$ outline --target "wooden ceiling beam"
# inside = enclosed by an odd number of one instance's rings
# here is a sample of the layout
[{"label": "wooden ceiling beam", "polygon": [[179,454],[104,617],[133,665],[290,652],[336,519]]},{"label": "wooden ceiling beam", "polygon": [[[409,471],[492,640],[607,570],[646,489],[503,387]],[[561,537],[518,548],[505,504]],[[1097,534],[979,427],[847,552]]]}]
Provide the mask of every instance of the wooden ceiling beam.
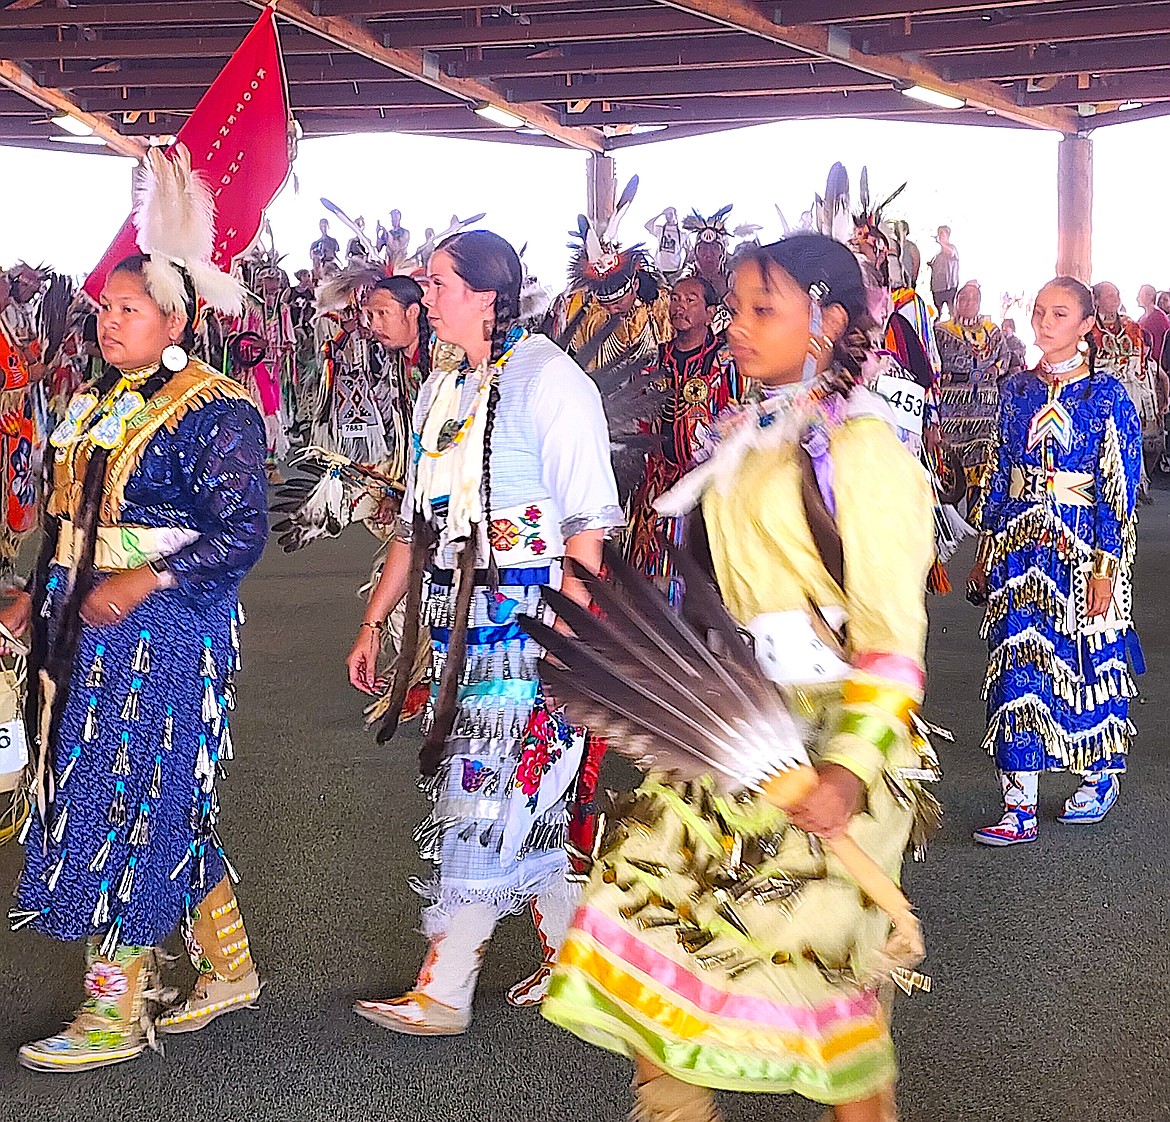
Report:
[{"label": "wooden ceiling beam", "polygon": [[1124,111],[1114,110],[1080,118],[1083,131],[1088,131],[1103,127],[1135,121],[1170,116],[1170,102],[1155,102],[1135,109]]},{"label": "wooden ceiling beam", "polygon": [[[921,112],[924,107],[906,99],[894,90],[832,95],[827,93],[785,95],[774,97],[728,98],[716,97],[681,99],[673,103],[642,104],[615,102],[607,109],[602,102],[594,102],[581,113],[565,115],[597,126],[631,124],[672,125],[678,123],[751,121],[757,124],[787,119],[883,116],[897,116]],[[946,121],[947,111],[938,110],[939,119]]]},{"label": "wooden ceiling beam", "polygon": [[[22,61],[152,59],[165,60],[216,57],[227,58],[238,48],[248,29],[242,26],[238,34],[227,36],[183,35],[170,38],[130,38],[56,41],[45,39],[13,41],[7,39],[3,48],[7,54]],[[282,39],[282,52],[286,56],[323,54],[321,42],[308,36],[290,35]]]},{"label": "wooden ceiling beam", "polygon": [[[492,13],[514,8],[514,0],[494,4],[476,3],[471,0],[399,0],[395,3],[388,3],[383,0],[316,0],[312,7],[322,16],[340,16],[362,23],[384,20],[393,20],[421,14]],[[567,11],[575,9],[584,14],[612,7],[633,7],[640,4],[643,0],[526,0],[522,7],[527,16],[544,9]]]},{"label": "wooden ceiling beam", "polygon": [[82,6],[66,7],[49,6],[25,9],[0,8],[0,31],[20,29],[38,29],[68,27],[98,27],[134,24],[154,25],[163,24],[183,24],[202,25],[238,22],[244,24],[250,23],[250,14],[237,2],[207,2],[86,4]]},{"label": "wooden ceiling beam", "polygon": [[[291,108],[298,114],[305,110],[324,110],[346,108],[376,110],[448,108],[465,104],[450,96],[417,83],[394,83],[391,89],[379,83],[362,84],[356,92],[351,85],[342,87],[302,85],[291,91]],[[123,97],[108,90],[82,99],[81,104],[91,113],[114,114],[133,112],[149,112],[187,115],[193,111],[202,95],[189,88],[132,89]]]},{"label": "wooden ceiling beam", "polygon": [[1083,73],[1113,73],[1170,68],[1170,53],[1165,42],[1156,37],[1148,45],[1129,42],[1082,42],[1052,46],[1047,44],[935,58],[941,72],[948,80],[999,79],[1009,80]]},{"label": "wooden ceiling beam", "polygon": [[402,0],[398,3],[388,3],[384,0],[316,0],[313,6],[322,16],[337,16],[369,19],[381,16],[388,18],[402,15],[426,12],[455,12],[471,9],[490,10],[499,6],[472,3],[467,0]]},{"label": "wooden ceiling beam", "polygon": [[677,39],[665,44],[632,49],[584,48],[565,50],[553,56],[538,52],[525,55],[490,52],[481,60],[453,60],[445,64],[449,74],[464,77],[500,78],[533,77],[560,74],[618,73],[736,68],[748,65],[788,66],[808,64],[808,56],[752,37],[751,36],[701,36],[692,41]]},{"label": "wooden ceiling beam", "polygon": [[38,84],[14,61],[0,58],[0,84],[55,115],[67,114],[74,117],[92,129],[93,134],[105,140],[108,148],[116,153],[138,159],[144,155],[145,149],[140,143],[122,134],[108,118],[90,113],[83,109],[62,91]]},{"label": "wooden ceiling beam", "polygon": [[1170,4],[1158,3],[1131,7],[1115,7],[1109,11],[1074,12],[992,20],[968,20],[911,22],[909,33],[902,33],[898,27],[883,33],[867,33],[860,46],[867,53],[930,52],[968,51],[1086,40],[1100,42],[1105,40],[1170,35]]},{"label": "wooden ceiling beam", "polygon": [[[371,124],[379,128],[395,127],[398,131],[427,132],[430,128],[457,129],[464,131],[494,131],[503,127],[482,120],[465,107],[456,106],[439,109],[386,109],[381,113],[375,108],[369,110],[348,108],[308,110],[297,115],[303,129],[308,135],[319,129],[323,122],[331,122],[344,127],[341,131],[361,131],[364,125]],[[156,113],[153,122],[144,111],[138,122],[122,126],[128,131],[140,135],[154,135],[177,131],[184,119],[184,114]]]},{"label": "wooden ceiling beam", "polygon": [[960,15],[966,13],[979,14],[994,6],[995,11],[1027,6],[1033,8],[1053,0],[997,0],[993,5],[977,0],[842,0],[829,4],[821,0],[777,0],[773,5],[775,21],[791,25],[809,24],[844,24],[895,19],[910,19],[917,20],[934,15]]},{"label": "wooden ceiling beam", "polygon": [[[611,149],[619,150],[693,136],[730,133],[742,129],[757,127],[764,122],[753,121],[731,122],[714,121],[672,125],[668,132],[639,134],[613,135],[609,141]],[[996,117],[986,117],[980,110],[961,110],[949,112],[946,119],[949,124],[960,116],[965,126],[986,124],[993,126],[1024,129],[1029,126]],[[894,116],[885,114],[873,114],[864,119],[933,124],[940,124],[940,111],[927,110],[921,113],[914,111]]]},{"label": "wooden ceiling beam", "polygon": [[624,15],[620,18],[608,15],[603,18],[571,18],[522,22],[507,17],[484,21],[480,26],[464,26],[448,23],[417,21],[392,25],[386,32],[386,42],[394,47],[436,49],[580,42],[626,41],[636,38],[701,35],[718,33],[719,29],[701,18],[692,18],[662,9],[653,9]]},{"label": "wooden ceiling beam", "polygon": [[1019,96],[1022,103],[1030,105],[1074,105],[1134,101],[1149,102],[1170,100],[1170,70],[1151,73],[1138,73],[1122,75],[1112,75],[1106,80],[1094,82],[1086,89],[1080,89],[1076,77],[1062,79],[1050,90],[1027,91],[1022,88]]},{"label": "wooden ceiling beam", "polygon": [[508,100],[531,100],[545,102],[566,102],[587,99],[605,101],[640,101],[656,97],[686,98],[712,96],[744,97],[786,93],[809,93],[824,90],[889,90],[888,81],[861,74],[844,67],[826,63],[817,65],[814,73],[811,67],[745,67],[736,71],[685,72],[649,75],[643,74],[574,76],[572,83],[554,78],[504,80],[500,84]]},{"label": "wooden ceiling beam", "polygon": [[[499,104],[502,99],[493,87],[477,80],[451,77],[442,72],[436,60],[424,52],[386,45],[365,29],[339,17],[320,15],[299,0],[281,0],[277,13],[278,19],[299,27],[325,40],[406,76],[470,102],[488,102]],[[542,104],[506,104],[507,110],[566,145],[585,151],[600,152],[606,147],[604,139],[596,130],[563,124],[555,113]],[[243,0],[252,7],[260,9],[266,7],[266,0]]]},{"label": "wooden ceiling beam", "polygon": [[[37,75],[39,82],[78,91],[92,89],[114,89],[128,87],[188,87],[200,89],[208,89],[227,59],[209,59],[204,66],[191,66],[183,68],[151,66],[129,67],[119,70],[64,71],[44,68]],[[290,86],[294,88],[299,84],[368,82],[412,84],[409,79],[393,77],[383,68],[364,60],[346,58],[333,65],[291,61],[285,67]]]},{"label": "wooden ceiling beam", "polygon": [[862,72],[872,74],[900,84],[919,84],[960,99],[974,108],[988,110],[1035,127],[1071,133],[1078,129],[1075,115],[1056,107],[1019,107],[1001,87],[989,82],[946,82],[936,70],[917,59],[895,54],[880,56],[867,55],[854,48],[848,35],[833,34],[831,29],[823,27],[796,27],[773,24],[750,0],[661,0],[666,6],[706,18],[722,26],[747,32],[780,45],[806,51],[813,56],[846,64]]}]

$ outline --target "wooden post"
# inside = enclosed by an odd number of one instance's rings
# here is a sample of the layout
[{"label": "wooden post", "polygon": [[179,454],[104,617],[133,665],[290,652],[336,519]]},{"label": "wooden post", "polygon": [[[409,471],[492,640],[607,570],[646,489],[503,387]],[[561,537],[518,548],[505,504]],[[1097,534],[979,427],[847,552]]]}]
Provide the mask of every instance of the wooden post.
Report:
[{"label": "wooden post", "polygon": [[587,160],[587,214],[595,229],[603,230],[614,212],[616,201],[616,171],[613,157],[595,153]]},{"label": "wooden post", "polygon": [[1093,149],[1091,139],[1086,136],[1066,136],[1058,147],[1058,241],[1057,274],[1072,276],[1086,283],[1091,283],[1092,267]]}]

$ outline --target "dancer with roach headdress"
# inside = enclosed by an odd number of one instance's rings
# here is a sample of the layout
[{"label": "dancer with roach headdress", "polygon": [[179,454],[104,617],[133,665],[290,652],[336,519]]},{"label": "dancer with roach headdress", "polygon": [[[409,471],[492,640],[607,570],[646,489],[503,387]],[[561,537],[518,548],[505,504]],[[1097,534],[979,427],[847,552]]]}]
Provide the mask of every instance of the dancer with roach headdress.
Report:
[{"label": "dancer with roach headdress", "polygon": [[[416,833],[422,855],[437,866],[433,879],[422,888],[428,952],[413,989],[399,998],[358,1002],[355,1012],[383,1027],[412,1035],[451,1035],[466,1031],[484,950],[500,917],[532,907],[545,955],[539,970],[508,993],[514,1004],[539,1003],[572,909],[566,848],[567,798],[577,778],[585,738],[547,710],[535,667],[541,651],[519,627],[518,615],[538,609],[541,585],[552,583],[582,604],[588,599],[579,581],[562,571],[563,557],[597,567],[605,534],[622,523],[601,397],[594,383],[551,340],[518,327],[523,268],[513,247],[490,231],[468,231],[439,244],[432,258],[425,302],[436,336],[467,354],[460,367],[434,372],[418,395],[401,525],[347,663],[352,684],[369,694],[377,691],[377,656],[388,614],[405,597],[407,651],[422,621],[431,627],[434,679],[425,713],[420,769],[434,809]],[[401,662],[379,740],[394,735],[410,681]]]},{"label": "dancer with roach headdress", "polygon": [[[209,188],[191,171],[189,152],[180,145],[170,158],[152,149],[140,181],[136,219],[141,253],[116,264],[102,288],[97,339],[107,366],[93,389],[75,395],[50,439],[54,462],[43,549],[29,589],[0,615],[11,632],[33,632],[28,722],[36,760],[33,804],[13,925],[85,945],[84,1001],[65,1031],[21,1047],[18,1060],[27,1067],[50,1072],[80,1071],[134,1059],[154,1040],[153,1031],[190,1032],[256,1001],[260,987],[219,830],[218,775],[234,754],[230,718],[239,666],[239,582],[261,556],[267,533],[264,426],[244,388],[189,355],[202,305],[238,315],[243,290],[212,264],[214,206]],[[180,925],[199,978],[189,996],[154,1018],[162,996],[156,982],[155,948]]]},{"label": "dancer with roach headdress", "polygon": [[[420,387],[431,372],[431,328],[423,302],[423,288],[414,278],[403,275],[380,275],[355,292],[363,320],[360,326],[369,362],[369,395],[380,421],[387,455],[373,464],[349,459],[338,448],[311,446],[293,461],[298,473],[282,486],[273,509],[287,516],[273,526],[285,551],[292,553],[321,538],[336,538],[352,523],[361,521],[380,542],[370,582],[360,592],[367,595],[376,584],[390,545],[398,531],[401,499],[411,456],[413,411]],[[404,658],[413,663],[412,685],[401,718],[407,720],[419,714],[427,692],[421,681],[430,657],[429,645],[421,642]],[[384,652],[392,662],[403,655],[404,606],[389,614],[384,632]],[[367,721],[381,721],[389,707],[390,693],[386,692],[366,710]],[[441,360],[449,364],[457,351],[439,348]]]},{"label": "dancer with roach headdress", "polygon": [[597,227],[586,215],[578,215],[578,229],[571,233],[570,287],[556,299],[551,315],[556,336],[564,340],[565,349],[590,371],[621,360],[653,361],[660,343],[668,341],[672,334],[667,287],[652,271],[648,255],[641,244],[624,248],[618,241],[619,226],[636,197],[638,177],[631,178],[616,205],[614,213],[604,227]]}]

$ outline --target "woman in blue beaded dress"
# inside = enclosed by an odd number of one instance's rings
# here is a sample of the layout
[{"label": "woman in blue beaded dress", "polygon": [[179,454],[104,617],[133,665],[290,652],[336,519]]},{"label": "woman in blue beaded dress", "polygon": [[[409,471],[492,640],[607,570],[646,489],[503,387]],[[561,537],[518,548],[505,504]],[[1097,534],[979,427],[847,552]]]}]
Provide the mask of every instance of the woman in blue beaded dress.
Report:
[{"label": "woman in blue beaded dress", "polygon": [[1070,771],[1081,775],[1081,785],[1066,802],[1059,820],[1069,825],[1099,823],[1115,803],[1133,729],[1127,709],[1135,691],[1129,667],[1142,671],[1140,648],[1132,628],[1132,572],[1136,535],[1135,503],[1141,470],[1141,431],[1134,408],[1121,382],[1093,365],[1092,349],[1083,340],[1094,324],[1092,293],[1074,278],[1058,278],[1041,289],[1034,304],[1033,325],[1044,359],[1036,370],[1019,373],[1003,383],[996,445],[988,465],[976,522],[982,532],[968,595],[988,601],[984,631],[990,654],[985,689],[988,712],[987,747],[995,759],[1003,790],[1004,812],[1000,821],[975,832],[976,843],[1003,847],[1037,840],[1037,797],[1039,772]]},{"label": "woman in blue beaded dress", "polygon": [[[180,149],[171,160],[153,151],[137,215],[141,253],[114,266],[101,294],[97,336],[106,368],[94,386],[75,396],[51,440],[53,477],[41,557],[27,593],[5,611],[5,623],[32,632],[33,686],[28,709],[35,759],[35,802],[12,925],[86,945],[85,998],[66,1030],[20,1048],[24,1066],[51,1072],[79,1071],[132,1059],[146,1049],[154,1027],[177,1033],[202,1028],[218,1015],[253,1004],[260,990],[219,832],[216,782],[223,761],[232,759],[231,717],[239,659],[239,582],[261,556],[268,531],[264,424],[243,387],[188,355],[200,295],[227,309],[240,291],[211,264],[210,196]],[[192,993],[156,1020],[155,946],[181,925],[199,977]],[[205,254],[168,252],[150,201],[161,176],[170,195],[205,218]]]}]

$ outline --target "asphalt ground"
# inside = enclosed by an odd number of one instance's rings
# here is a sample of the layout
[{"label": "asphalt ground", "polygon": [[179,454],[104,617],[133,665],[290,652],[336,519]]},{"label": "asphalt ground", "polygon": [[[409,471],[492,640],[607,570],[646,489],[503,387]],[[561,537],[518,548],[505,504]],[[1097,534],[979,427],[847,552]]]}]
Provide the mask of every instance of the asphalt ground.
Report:
[{"label": "asphalt ground", "polygon": [[[425,807],[414,785],[414,735],[380,750],[361,723],[361,699],[346,685],[343,663],[362,608],[354,593],[367,575],[374,542],[358,529],[289,558],[273,547],[246,585],[245,669],[236,724],[238,758],[223,789],[225,838],[245,881],[240,890],[254,951],[268,983],[258,1011],[233,1014],[198,1035],[168,1040],[166,1054],[86,1075],[48,1076],[17,1068],[18,1044],[56,1031],[80,996],[81,948],[0,930],[0,1121],[143,1122],[147,1120],[477,1122],[482,1120],[619,1122],[628,1110],[629,1065],[505,1004],[504,991],[536,963],[536,943],[526,916],[503,922],[487,956],[471,1031],[461,1038],[415,1039],[381,1030],[351,1014],[355,998],[396,995],[411,985],[424,947],[408,877],[424,873],[410,836]],[[972,1120],[1127,1122],[1170,1119],[1170,984],[1167,980],[1170,769],[1165,698],[1170,665],[1170,494],[1143,510],[1136,610],[1149,669],[1134,714],[1140,733],[1118,807],[1098,828],[1065,828],[1053,820],[1075,781],[1057,775],[1042,782],[1042,836],[1037,845],[992,851],[971,844],[970,830],[999,816],[992,765],[981,752],[983,646],[977,635],[978,615],[957,593],[931,602],[929,717],[953,730],[955,743],[941,746],[946,823],[923,864],[908,867],[906,881],[925,923],[934,993],[898,1001],[894,1020],[902,1070],[900,1101],[904,1122],[966,1122]],[[806,1122],[820,1113],[810,1103],[767,1096],[721,1096],[728,1122]],[[0,849],[0,883],[15,883],[20,854],[13,844]],[[960,589],[965,565],[954,563],[952,576]]]}]

